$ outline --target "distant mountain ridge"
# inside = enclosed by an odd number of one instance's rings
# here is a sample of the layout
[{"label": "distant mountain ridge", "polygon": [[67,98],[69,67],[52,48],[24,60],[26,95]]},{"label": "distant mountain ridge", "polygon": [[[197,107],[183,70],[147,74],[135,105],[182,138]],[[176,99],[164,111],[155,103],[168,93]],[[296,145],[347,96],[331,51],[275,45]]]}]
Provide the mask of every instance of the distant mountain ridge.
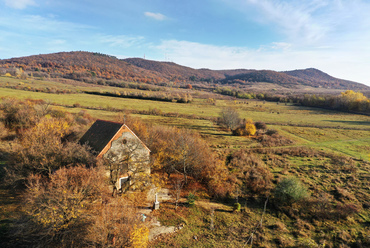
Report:
[{"label": "distant mountain ridge", "polygon": [[260,83],[267,83],[281,86],[287,88],[307,87],[326,88],[345,90],[349,89],[354,90],[370,90],[370,87],[359,83],[335,78],[317,69],[312,68],[300,70],[286,71],[280,72],[269,70],[237,69],[233,70],[223,70],[195,69],[170,62],[162,62],[137,58],[119,59],[115,57],[98,53],[84,52],[62,52],[50,54],[38,55],[0,60],[0,68],[7,69],[14,67],[21,68],[25,71],[52,77],[60,77],[78,80],[119,80],[158,84],[171,82],[180,83],[205,82],[222,85],[254,85]]}]

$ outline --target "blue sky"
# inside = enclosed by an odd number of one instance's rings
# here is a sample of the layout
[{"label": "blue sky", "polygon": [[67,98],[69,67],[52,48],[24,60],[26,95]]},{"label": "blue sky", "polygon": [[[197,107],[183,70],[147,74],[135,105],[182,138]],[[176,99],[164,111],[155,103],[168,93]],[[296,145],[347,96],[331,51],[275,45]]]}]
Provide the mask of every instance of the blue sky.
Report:
[{"label": "blue sky", "polygon": [[108,0],[104,1],[90,0],[0,0],[0,59],[64,51],[84,51],[99,52],[123,58],[130,57],[142,57],[162,61],[170,61],[195,68],[228,69],[246,68],[251,69],[268,69],[280,71],[314,67],[336,77],[355,81],[370,85],[370,0],[358,0],[230,0]]}]

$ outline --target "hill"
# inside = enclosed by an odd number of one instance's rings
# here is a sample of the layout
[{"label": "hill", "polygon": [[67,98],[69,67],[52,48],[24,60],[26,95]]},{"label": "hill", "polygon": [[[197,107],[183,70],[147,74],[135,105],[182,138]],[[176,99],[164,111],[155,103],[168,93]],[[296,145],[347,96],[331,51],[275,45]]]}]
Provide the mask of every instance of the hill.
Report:
[{"label": "hill", "polygon": [[122,60],[128,63],[144,69],[152,71],[161,73],[164,78],[171,79],[177,79],[194,81],[198,81],[202,80],[209,79],[217,80],[225,78],[225,75],[221,72],[216,71],[207,69],[195,69],[188,67],[182,66],[172,62],[161,62],[149,60],[138,58],[129,58]]},{"label": "hill", "polygon": [[316,85],[329,88],[348,89],[368,89],[368,87],[362,84],[357,83],[352,81],[335,78],[317,69],[313,68],[307,68],[309,69],[301,70],[286,71],[282,72],[282,73],[307,81],[309,81]]},{"label": "hill", "polygon": [[78,80],[83,80],[95,78],[106,79],[116,79],[130,81],[140,81],[144,82],[149,81],[155,81],[153,82],[163,81],[160,74],[153,71],[149,71],[132,65],[115,57],[98,53],[82,52],[62,52],[58,53],[39,55],[1,60],[0,61],[0,67],[7,68],[17,67],[22,69],[27,72],[31,72],[52,78],[60,77]]},{"label": "hill", "polygon": [[158,84],[163,83],[194,83],[198,82],[207,83],[212,83],[212,87],[226,84],[234,86],[252,85],[258,88],[264,89],[266,83],[271,84],[272,87],[276,85],[288,89],[301,89],[306,87],[325,88],[344,90],[370,90],[368,86],[354,82],[335,78],[321,71],[312,68],[303,70],[299,70],[280,72],[269,70],[257,70],[247,69],[225,70],[195,69],[170,62],[161,62],[137,58],[119,59],[115,57],[98,53],[82,52],[61,52],[59,53],[40,55],[0,60],[0,68],[4,71],[15,73],[14,68],[20,68],[28,74],[33,73],[34,76],[57,78],[59,77],[102,84],[106,83],[106,80],[119,80],[129,82],[134,82]]}]

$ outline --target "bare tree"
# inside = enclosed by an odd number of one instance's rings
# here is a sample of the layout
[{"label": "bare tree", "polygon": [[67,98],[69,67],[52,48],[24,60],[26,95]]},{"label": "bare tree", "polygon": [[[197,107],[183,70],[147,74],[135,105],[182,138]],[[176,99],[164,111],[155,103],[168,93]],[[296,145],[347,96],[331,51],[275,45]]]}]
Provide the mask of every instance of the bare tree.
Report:
[{"label": "bare tree", "polygon": [[168,176],[173,173],[178,173],[184,175],[184,183],[187,184],[188,182],[188,175],[191,175],[195,177],[199,177],[201,173],[202,168],[206,165],[210,155],[209,150],[207,145],[200,137],[200,136],[188,130],[176,130],[176,132],[169,142],[173,142],[168,146],[167,153],[167,157],[165,160],[165,164],[164,169]]},{"label": "bare tree", "polygon": [[172,195],[174,196],[175,200],[175,210],[177,210],[178,205],[181,195],[181,191],[184,185],[184,181],[180,179],[175,179],[172,186]]},{"label": "bare tree", "polygon": [[240,120],[239,113],[233,108],[229,107],[224,109],[220,112],[220,115],[218,119],[218,123],[232,130],[236,129],[240,124],[241,122],[241,118]]}]

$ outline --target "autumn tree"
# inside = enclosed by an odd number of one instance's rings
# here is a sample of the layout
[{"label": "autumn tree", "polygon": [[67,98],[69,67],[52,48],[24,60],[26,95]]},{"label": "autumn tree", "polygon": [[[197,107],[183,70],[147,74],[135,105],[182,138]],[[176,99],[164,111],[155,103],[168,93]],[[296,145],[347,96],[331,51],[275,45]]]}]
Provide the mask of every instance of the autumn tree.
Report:
[{"label": "autumn tree", "polygon": [[178,178],[174,178],[172,182],[172,187],[171,191],[173,198],[174,196],[175,202],[175,210],[177,210],[179,203],[178,205],[181,196],[181,192],[184,185],[184,180]]},{"label": "autumn tree", "polygon": [[93,206],[95,201],[100,199],[105,186],[104,172],[99,168],[87,168],[83,166],[68,168],[62,168],[45,177],[40,175],[30,175],[28,179],[27,188],[25,195],[25,204],[23,204],[25,216],[16,226],[14,234],[23,245],[33,246],[36,245],[43,247],[59,246],[64,247],[83,247],[88,228],[94,218],[89,210]]},{"label": "autumn tree", "polygon": [[212,153],[208,160],[208,164],[203,168],[202,173],[202,179],[205,183],[207,187],[210,194],[211,195],[217,198],[223,198],[232,195],[238,187],[237,183],[237,179],[234,174],[230,174],[228,169],[223,161],[218,158]]},{"label": "autumn tree", "polygon": [[41,119],[43,117],[50,113],[51,109],[50,108],[51,101],[36,100],[32,100],[22,101],[10,98],[6,98],[0,103],[0,108],[3,112],[3,117],[1,120],[5,125],[5,127],[11,131],[15,131],[18,135],[23,133],[23,131],[36,125]]},{"label": "autumn tree", "polygon": [[239,115],[239,113],[233,108],[229,107],[222,110],[218,119],[218,123],[223,126],[224,126],[229,129],[233,130],[239,126],[241,121]]},{"label": "autumn tree", "polygon": [[367,105],[365,104],[369,103],[369,99],[360,92],[355,92],[351,90],[348,90],[344,92],[341,92],[341,94],[339,97],[339,99],[341,107],[342,108],[346,110],[359,111],[362,109],[362,105]]},{"label": "autumn tree", "polygon": [[253,121],[250,119],[248,119],[245,124],[246,135],[254,135],[256,132],[256,128]]},{"label": "autumn tree", "polygon": [[[148,238],[147,233],[143,232],[146,228],[138,217],[136,206],[126,197],[118,197],[107,200],[109,202],[100,202],[96,203],[91,211],[91,215],[93,219],[92,223],[87,228],[87,234],[85,238],[88,241],[86,246],[93,247],[131,247],[135,243],[141,240],[144,241]],[[142,234],[141,239],[136,234]]]},{"label": "autumn tree", "polygon": [[202,140],[199,135],[189,130],[172,128],[156,127],[158,128],[153,128],[151,134],[153,143],[149,143],[149,147],[152,148],[154,158],[153,161],[153,166],[154,170],[159,170],[167,173],[168,177],[174,173],[182,174],[184,177],[185,184],[187,184],[189,175],[197,178],[201,177],[202,168],[208,164],[208,159],[210,156],[210,151],[206,142]]},{"label": "autumn tree", "polygon": [[146,248],[148,244],[149,240],[149,228],[144,225],[135,225],[131,233],[131,243],[132,247],[139,248]]},{"label": "autumn tree", "polygon": [[38,117],[35,112],[34,105],[32,102],[22,103],[20,101],[13,99],[4,99],[1,104],[0,107],[4,114],[2,121],[4,122],[6,128],[12,131],[16,131],[18,133],[22,133],[26,129],[34,125],[38,122]]},{"label": "autumn tree", "polygon": [[69,126],[67,122],[62,119],[50,118],[43,118],[38,124],[24,133],[21,140],[20,138],[14,143],[9,151],[10,156],[6,169],[8,182],[13,185],[25,184],[24,183],[29,175],[34,174],[46,176],[58,169],[62,167],[71,167],[80,164],[91,166],[95,164],[95,159],[89,151],[87,147],[76,144],[78,143],[71,142],[63,143],[62,140],[63,135],[67,132]]},{"label": "autumn tree", "polygon": [[251,119],[247,119],[249,120],[246,120],[237,128],[233,130],[233,135],[238,136],[250,136],[255,134],[257,130],[252,120]]}]

